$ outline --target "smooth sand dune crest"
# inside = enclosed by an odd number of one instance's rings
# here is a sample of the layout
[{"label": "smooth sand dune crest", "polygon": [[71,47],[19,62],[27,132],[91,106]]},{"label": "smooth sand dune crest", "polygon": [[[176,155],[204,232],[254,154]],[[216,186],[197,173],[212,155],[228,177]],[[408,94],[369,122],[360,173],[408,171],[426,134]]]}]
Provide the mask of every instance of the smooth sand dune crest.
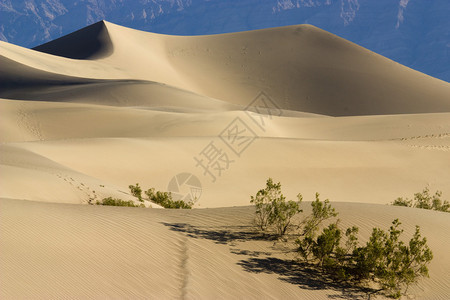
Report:
[{"label": "smooth sand dune crest", "polygon": [[[250,99],[261,90],[267,92],[282,108],[336,116],[436,112],[449,111],[449,103],[450,85],[407,68],[331,34],[309,25],[295,26],[223,35],[195,37],[195,43],[188,37],[181,39],[172,38],[169,42],[171,51],[171,59],[194,84],[201,87],[206,95],[235,102]],[[216,77],[205,75],[215,73]]]},{"label": "smooth sand dune crest", "polygon": [[18,75],[32,77],[28,75],[28,69],[22,75],[14,69],[19,68],[23,68],[24,66],[28,68],[59,75],[63,75],[73,77],[95,79],[122,79],[126,77],[124,73],[114,67],[96,60],[82,60],[72,59],[40,52],[31,49],[27,49],[19,46],[0,41],[0,57],[4,66],[5,70],[2,74],[2,78],[7,78],[9,73],[13,79]]},{"label": "smooth sand dune crest", "polygon": [[[294,110],[336,116],[412,113],[425,113],[450,111],[449,97],[450,87],[448,83],[430,77],[400,65],[365,49],[312,26],[302,25],[238,33],[208,36],[188,37],[168,36],[143,32],[126,28],[104,21],[101,26],[105,27],[114,49],[110,55],[94,62],[106,65],[105,70],[112,67],[122,79],[146,80],[164,83],[210,97],[245,106],[261,91],[266,91],[282,109]],[[75,35],[67,36],[67,43],[75,43],[82,37],[88,39],[95,34],[87,30]],[[112,78],[111,72],[104,72],[103,78]],[[98,79],[103,77],[98,71]],[[45,46],[51,47],[52,41]],[[59,42],[55,42],[56,49]]]},{"label": "smooth sand dune crest", "polygon": [[0,75],[0,97],[7,99],[66,102],[75,102],[117,106],[164,107],[169,109],[191,111],[208,111],[241,110],[241,106],[196,94],[192,92],[157,82],[129,79],[97,79],[72,76],[50,72],[32,67],[5,57],[0,57],[3,71]]},{"label": "smooth sand dune crest", "polygon": [[242,110],[242,106],[231,104],[227,102],[203,96],[181,89],[154,82],[131,80],[116,80],[100,81],[86,80],[86,82],[78,81],[72,82],[68,81],[62,84],[51,82],[42,85],[36,89],[32,84],[11,89],[0,94],[4,99],[28,100],[52,102],[64,102],[81,103],[98,105],[147,108],[152,109],[162,108],[166,107],[169,110],[191,112],[217,112],[235,110]]}]

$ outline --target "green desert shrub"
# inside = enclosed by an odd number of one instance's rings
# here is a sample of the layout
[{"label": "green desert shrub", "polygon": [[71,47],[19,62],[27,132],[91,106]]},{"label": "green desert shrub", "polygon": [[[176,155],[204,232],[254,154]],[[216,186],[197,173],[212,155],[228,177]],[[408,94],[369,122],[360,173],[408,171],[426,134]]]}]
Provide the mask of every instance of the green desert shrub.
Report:
[{"label": "green desert shrub", "polygon": [[135,205],[133,201],[127,201],[110,197],[106,198],[105,198],[100,201],[97,201],[97,205],[117,206],[134,207],[146,207],[142,204],[138,205],[136,203]]},{"label": "green desert shrub", "polygon": [[328,264],[332,263],[331,256],[339,245],[341,237],[341,231],[338,227],[336,223],[334,223],[325,228],[324,227],[322,234],[319,235],[312,245],[312,252],[314,256],[318,261],[320,266],[324,267],[324,260]]},{"label": "green desert shrub", "polygon": [[266,188],[259,190],[255,196],[251,196],[250,202],[255,205],[256,210],[254,222],[258,229],[264,232],[271,229],[280,237],[286,234],[287,230],[292,226],[292,219],[297,213],[302,212],[300,206],[302,199],[301,193],[297,196],[299,201],[286,200],[285,196],[281,193],[281,184],[273,182],[272,178],[269,178],[266,183]]},{"label": "green desert shrub", "polygon": [[373,229],[371,237],[365,246],[355,249],[353,256],[355,262],[354,271],[355,278],[362,280],[375,279],[380,285],[382,289],[387,291],[391,297],[397,298],[401,296],[401,291],[404,287],[405,294],[410,285],[417,282],[420,277],[428,277],[428,269],[427,265],[431,262],[433,255],[431,250],[427,244],[427,239],[421,237],[420,228],[417,226],[414,234],[408,244],[400,240],[400,236],[404,231],[399,229],[400,223],[398,219],[394,219],[388,233],[378,228]]},{"label": "green desert shrub", "polygon": [[424,209],[440,211],[445,212],[450,212],[450,203],[446,200],[442,200],[442,191],[436,191],[434,195],[431,194],[428,187],[425,187],[422,192],[416,193],[414,194],[414,198],[413,200],[406,198],[400,197],[394,200],[391,204],[395,206],[399,206],[412,207]]},{"label": "green desert shrub", "polygon": [[[176,209],[191,209],[194,204],[191,202],[186,202],[182,200],[173,200],[171,192],[165,192],[157,191],[156,192],[154,188],[150,188],[150,189],[144,192],[148,200],[155,203],[160,205],[165,208]],[[129,185],[130,193],[137,198],[140,202],[144,202],[142,195],[142,189],[137,182],[136,185]]]},{"label": "green desert shrub", "polygon": [[405,198],[400,197],[396,199],[391,203],[391,204],[395,206],[401,206],[408,207],[412,207],[412,200]]},{"label": "green desert shrub", "polygon": [[[305,261],[316,264],[338,280],[359,284],[363,282],[376,282],[379,286],[381,291],[385,291],[389,297],[398,298],[405,293],[410,285],[416,283],[420,277],[428,277],[428,265],[434,256],[427,244],[427,239],[422,237],[418,225],[412,239],[407,244],[400,240],[400,235],[404,232],[398,228],[401,223],[395,218],[388,232],[378,228],[374,228],[368,242],[363,246],[357,247],[357,239],[358,227],[348,228],[345,233],[346,239],[345,246],[341,247],[342,232],[336,222],[323,229],[322,233],[315,238],[306,237],[311,248],[311,258]],[[299,247],[299,252],[305,251]]]},{"label": "green desert shrub", "polygon": [[[433,257],[432,251],[427,244],[427,239],[421,236],[420,229],[417,225],[413,237],[406,243],[400,238],[403,231],[399,228],[401,224],[398,218],[394,220],[388,231],[373,227],[372,233],[368,241],[362,246],[358,245],[358,227],[353,226],[343,230],[339,228],[339,219],[330,225],[329,220],[338,216],[338,212],[332,207],[328,199],[321,201],[318,192],[315,200],[311,204],[313,212],[298,225],[299,230],[295,242],[297,251],[308,266],[316,266],[321,270],[338,281],[344,281],[355,286],[374,287],[374,283],[379,286],[378,292],[382,291],[390,297],[397,298],[407,291],[408,287],[417,282],[420,278],[428,276],[428,265]],[[281,183],[274,183],[270,177],[266,183],[265,189],[261,189],[256,195],[251,197],[251,202],[256,208],[254,221],[257,227],[264,232],[272,229],[280,236],[284,235],[291,222],[292,217],[301,211],[299,207],[302,200],[300,193],[298,202],[290,201],[286,202],[285,198],[281,192]],[[438,201],[442,193],[437,193],[432,197],[426,188],[424,192],[416,194],[414,206],[423,208],[441,210],[445,211],[446,202]],[[398,198],[398,205],[412,206],[408,199]],[[329,224],[322,229],[324,222]]]},{"label": "green desert shrub", "polygon": [[156,191],[153,187],[145,192],[149,200],[155,203],[160,205],[165,208],[174,209],[191,209],[193,205],[193,203],[188,203],[182,200],[174,200],[172,199],[172,195],[170,192],[166,192]]},{"label": "green desert shrub", "polygon": [[269,223],[273,226],[277,235],[281,237],[281,236],[285,235],[287,231],[291,226],[292,218],[298,213],[303,211],[300,208],[300,204],[302,200],[302,197],[299,193],[298,197],[299,201],[294,201],[290,200],[285,202],[285,198],[282,194],[280,198],[274,199],[271,205],[272,207],[271,214],[269,219]]},{"label": "green desert shrub", "polygon": [[330,204],[328,198],[324,201],[320,201],[320,194],[316,193],[315,197],[315,201],[311,202],[312,210],[311,215],[306,218],[302,223],[302,227],[300,237],[295,241],[298,246],[298,251],[305,260],[307,261],[313,250],[315,241],[317,236],[317,232],[320,230],[321,224],[325,221],[338,215],[334,208]]},{"label": "green desert shrub", "polygon": [[138,183],[135,184],[137,185],[129,185],[129,187],[131,194],[135,197],[141,202],[143,202],[142,195],[142,190]]}]

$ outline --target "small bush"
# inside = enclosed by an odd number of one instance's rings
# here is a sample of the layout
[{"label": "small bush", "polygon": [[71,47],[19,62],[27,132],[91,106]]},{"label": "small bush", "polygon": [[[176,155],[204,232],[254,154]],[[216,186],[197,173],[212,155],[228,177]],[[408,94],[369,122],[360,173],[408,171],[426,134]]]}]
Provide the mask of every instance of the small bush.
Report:
[{"label": "small bush", "polygon": [[421,238],[420,229],[417,225],[416,230],[412,239],[406,244],[398,239],[403,231],[398,228],[400,224],[399,219],[394,219],[388,233],[378,228],[374,228],[371,237],[365,246],[357,248],[354,252],[353,256],[356,263],[354,271],[356,277],[358,280],[375,278],[379,283],[382,289],[388,291],[391,297],[398,298],[401,296],[401,289],[405,287],[405,294],[409,285],[415,283],[420,277],[424,276],[428,277],[428,270],[427,266],[433,258],[432,252],[428,246],[426,238]]},{"label": "small bush", "polygon": [[392,205],[397,206],[412,207],[412,200],[406,198],[406,199],[400,197],[396,199],[395,199],[393,203],[392,201]]},{"label": "small bush", "polygon": [[256,212],[254,222],[258,229],[265,232],[269,229],[273,229],[278,236],[281,237],[286,234],[287,230],[291,227],[291,220],[297,213],[302,212],[300,206],[302,199],[301,193],[297,196],[300,201],[287,201],[283,194],[281,192],[281,183],[274,183],[270,177],[266,183],[266,188],[259,190],[255,196],[251,196],[250,202],[256,206]]},{"label": "small bush", "polygon": [[160,205],[165,208],[174,209],[191,209],[193,205],[193,203],[186,203],[186,202],[182,200],[178,200],[174,201],[170,192],[166,192],[156,191],[156,193],[154,188],[151,188],[145,192],[149,200],[155,203]]},{"label": "small bush", "polygon": [[285,198],[282,194],[281,197],[274,200],[271,205],[272,206],[269,221],[270,225],[271,223],[275,229],[277,236],[281,237],[286,234],[291,225],[291,220],[297,213],[302,212],[300,205],[303,197],[299,194],[298,196],[299,202],[290,200],[285,202]]},{"label": "small bush", "polygon": [[331,224],[326,228],[324,228],[322,234],[318,236],[316,241],[312,245],[312,252],[314,256],[318,259],[320,266],[324,267],[324,260],[328,265],[332,262],[330,259],[335,250],[339,245],[341,237],[341,231],[338,227],[336,223]]},{"label": "small bush", "polygon": [[298,251],[305,260],[307,261],[313,250],[316,237],[318,231],[321,225],[324,221],[337,216],[339,214],[331,206],[328,199],[322,202],[320,199],[319,193],[316,193],[315,197],[315,201],[311,202],[312,210],[312,214],[303,221],[303,227],[302,232],[300,236],[296,241],[298,247]]},{"label": "small bush", "polygon": [[310,249],[312,257],[308,261],[308,256],[303,255],[303,250],[300,243],[299,251],[307,262],[315,262],[325,271],[337,279],[357,284],[368,281],[373,281],[379,284],[380,290],[387,292],[388,296],[398,299],[402,294],[402,289],[405,294],[409,286],[417,282],[419,278],[428,276],[428,265],[434,256],[428,246],[426,238],[422,238],[418,225],[412,239],[406,244],[399,239],[403,231],[398,228],[401,224],[397,218],[392,223],[388,233],[379,228],[373,228],[372,234],[366,245],[357,248],[357,239],[358,227],[348,228],[345,233],[347,240],[344,247],[340,246],[341,237],[342,233],[336,222],[323,229],[322,233],[316,239],[310,236],[304,237]]},{"label": "small bush", "polygon": [[431,195],[427,186],[422,192],[414,194],[414,200],[406,198],[405,199],[400,197],[394,200],[390,205],[399,206],[412,207],[424,209],[440,211],[445,212],[450,212],[450,203],[446,200],[441,199],[442,195],[442,191],[436,191],[434,195]]},{"label": "small bush", "polygon": [[[148,200],[160,205],[165,208],[175,209],[176,208],[187,209],[191,209],[193,205],[192,201],[188,203],[182,200],[173,200],[171,192],[166,192],[156,191],[152,188],[144,192],[148,198]],[[144,202],[142,195],[142,190],[138,183],[135,185],[129,185],[130,193],[137,198],[140,202]]]},{"label": "small bush", "polygon": [[137,205],[132,201],[125,201],[123,200],[110,197],[107,198],[103,198],[101,202],[99,201],[96,202],[97,205],[117,206],[134,207],[145,207],[144,204]]},{"label": "small bush", "polygon": [[142,195],[142,190],[138,183],[137,182],[135,186],[131,185],[129,185],[129,187],[131,194],[135,197],[141,202],[143,202]]}]

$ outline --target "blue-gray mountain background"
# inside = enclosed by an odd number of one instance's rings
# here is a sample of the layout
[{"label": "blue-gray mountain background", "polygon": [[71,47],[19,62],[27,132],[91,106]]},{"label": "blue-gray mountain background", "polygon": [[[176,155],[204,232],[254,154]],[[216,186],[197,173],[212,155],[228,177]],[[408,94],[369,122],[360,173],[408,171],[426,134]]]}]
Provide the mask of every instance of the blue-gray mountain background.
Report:
[{"label": "blue-gray mountain background", "polygon": [[69,33],[101,20],[106,20],[127,27],[164,34],[189,35],[214,34],[250,30],[305,23],[314,25],[351,41],[409,67],[450,83],[450,0],[245,0],[235,1],[213,0],[80,0],[76,1],[62,0],[28,0],[22,1],[0,0],[0,40],[31,48]]}]

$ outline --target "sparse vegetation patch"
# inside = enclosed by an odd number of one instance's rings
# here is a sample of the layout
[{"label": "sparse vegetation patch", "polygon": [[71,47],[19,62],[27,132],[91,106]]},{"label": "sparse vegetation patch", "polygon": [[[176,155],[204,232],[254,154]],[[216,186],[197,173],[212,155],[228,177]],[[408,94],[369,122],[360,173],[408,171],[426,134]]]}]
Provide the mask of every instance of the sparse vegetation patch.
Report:
[{"label": "sparse vegetation patch", "polygon": [[[397,298],[406,293],[409,286],[415,283],[422,277],[428,277],[428,265],[434,257],[427,243],[427,239],[421,235],[418,225],[413,236],[407,244],[400,238],[403,231],[400,227],[401,223],[398,219],[394,220],[388,231],[377,228],[373,228],[370,238],[364,245],[359,245],[358,240],[359,227],[353,226],[344,230],[340,228],[338,219],[327,226],[323,227],[324,222],[337,217],[338,213],[331,205],[328,199],[321,201],[318,192],[312,204],[312,213],[295,226],[291,222],[292,218],[297,214],[302,212],[300,205],[303,198],[299,193],[297,202],[291,201],[286,202],[281,192],[281,183],[274,183],[270,177],[266,184],[266,188],[259,191],[256,196],[252,196],[250,202],[255,205],[255,224],[257,229],[265,233],[270,230],[280,237],[286,234],[287,228],[294,227],[298,229],[294,236],[296,248],[300,259],[311,267],[315,267],[321,272],[325,272],[339,282],[364,287],[375,284],[380,288],[374,292],[381,292],[390,297]],[[446,211],[447,202],[440,200],[440,192],[431,197],[427,188],[424,192],[415,195],[415,207],[440,210]],[[406,202],[402,198],[399,203]]]},{"label": "sparse vegetation patch", "polygon": [[135,207],[145,207],[145,205],[143,204],[138,205],[136,204],[132,201],[131,200],[127,201],[110,197],[109,197],[96,202],[97,205],[116,206]]},{"label": "sparse vegetation patch", "polygon": [[450,212],[450,203],[446,200],[442,200],[442,191],[436,191],[434,195],[430,194],[429,187],[425,187],[422,192],[416,193],[414,195],[414,199],[411,199],[400,197],[394,200],[390,205],[399,206],[412,207],[416,208],[432,210],[440,211],[445,212]]},{"label": "sparse vegetation patch", "polygon": [[172,195],[170,192],[166,192],[156,191],[153,187],[145,192],[148,198],[148,200],[160,205],[165,208],[174,209],[191,209],[194,203],[190,202],[186,202],[182,200],[174,200],[172,199]]},{"label": "sparse vegetation patch", "polygon": [[170,209],[191,209],[193,205],[193,202],[186,202],[182,200],[173,200],[171,192],[166,192],[156,191],[153,187],[144,192],[148,199],[144,199],[142,196],[142,189],[137,182],[136,185],[129,185],[130,193],[135,197],[136,197],[140,204],[136,204],[132,201],[125,201],[120,199],[116,199],[111,197],[105,198],[101,201],[96,201],[96,205],[122,206],[135,207],[145,207],[144,200],[147,200],[162,206],[162,207]]}]

